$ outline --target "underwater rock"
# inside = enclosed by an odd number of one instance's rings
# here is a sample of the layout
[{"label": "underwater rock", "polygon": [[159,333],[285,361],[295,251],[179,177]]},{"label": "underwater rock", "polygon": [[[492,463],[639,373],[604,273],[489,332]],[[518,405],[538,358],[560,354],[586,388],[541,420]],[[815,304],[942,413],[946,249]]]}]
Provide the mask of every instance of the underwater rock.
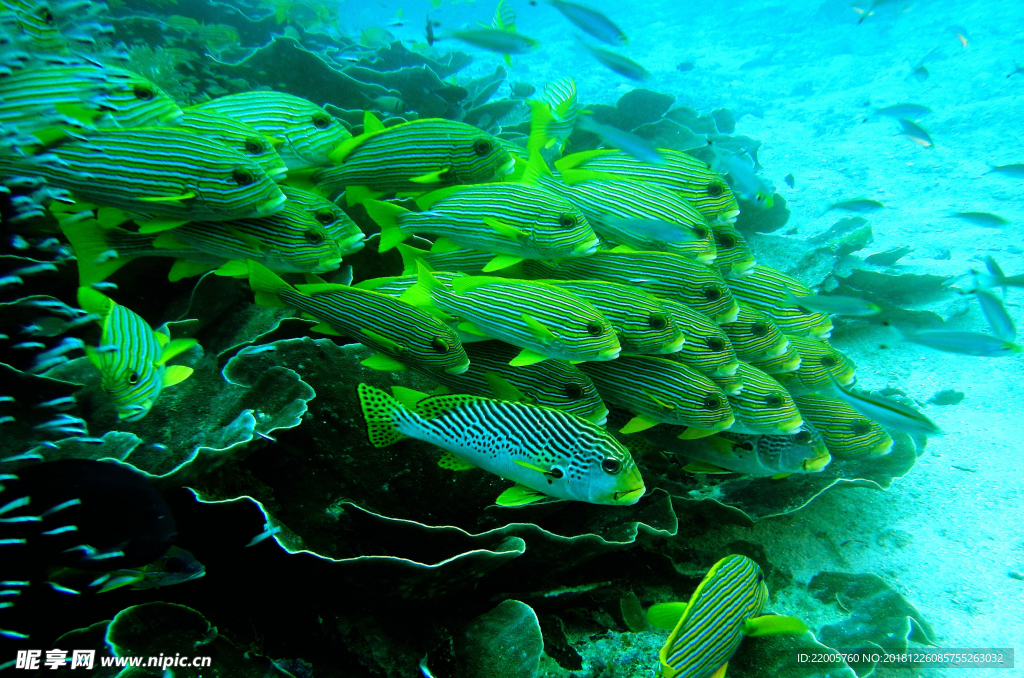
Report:
[{"label": "underwater rock", "polygon": [[689,127],[694,133],[701,134],[714,134],[718,132],[717,125],[713,117],[706,115],[702,116],[694,109],[684,106],[680,106],[669,110],[663,116]]},{"label": "underwater rock", "polygon": [[855,268],[848,276],[836,276],[842,284],[852,289],[884,295],[892,304],[902,305],[919,303],[949,292],[946,283],[951,280],[950,276],[927,274],[894,274]]},{"label": "underwater rock", "polygon": [[731,134],[735,131],[736,123],[736,119],[734,115],[729,109],[723,108],[718,108],[711,111],[711,116],[715,121],[718,132],[724,134]]},{"label": "underwater rock", "polygon": [[938,391],[926,402],[941,406],[949,406],[959,404],[965,397],[965,393],[961,391],[953,389]]},{"label": "underwater rock", "polygon": [[687,127],[671,119],[664,118],[654,122],[641,125],[632,130],[634,134],[649,141],[656,148],[668,148],[684,152],[707,145],[707,137],[693,132]]},{"label": "underwater rock", "polygon": [[537,678],[544,644],[537,616],[531,607],[517,600],[505,600],[492,610],[474,619],[462,633],[453,636],[454,648],[461,676],[477,678]]},{"label": "underwater rock", "polygon": [[824,645],[816,639],[813,633],[807,632],[800,635],[771,635],[745,639],[729,663],[729,677],[736,678],[771,676],[778,678],[857,678],[857,674],[845,663],[840,660],[813,662],[797,662],[796,658],[799,653],[826,659],[834,654],[834,648]]},{"label": "underwater rock", "polygon": [[473,57],[463,52],[457,51],[449,52],[437,58],[431,58],[417,52],[410,51],[401,41],[394,41],[387,46],[379,48],[374,54],[372,58],[367,57],[359,60],[356,65],[363,67],[371,67],[375,70],[384,71],[391,71],[406,67],[417,66],[425,66],[431,69],[439,78],[448,78],[472,63]]},{"label": "underwater rock", "polygon": [[771,233],[780,229],[788,222],[791,212],[787,206],[787,202],[782,195],[774,193],[772,208],[764,209],[738,196],[741,212],[736,221],[736,227],[746,233]]},{"label": "underwater rock", "polygon": [[464,84],[463,88],[467,91],[467,95],[463,97],[468,99],[466,106],[468,108],[473,108],[481,106],[488,102],[505,80],[507,76],[507,71],[504,66],[498,65],[492,74],[486,75],[482,77],[474,79]]},{"label": "underwater rock", "polygon": [[351,66],[343,69],[342,73],[356,82],[363,83],[368,87],[376,86],[386,88],[387,94],[383,95],[360,92],[364,99],[350,97],[346,99],[330,99],[336,106],[340,102],[353,108],[373,107],[373,101],[381,96],[398,97],[404,104],[404,110],[416,111],[422,117],[448,117],[453,105],[465,98],[468,94],[465,88],[445,83],[430,69],[424,66],[411,66],[392,71],[382,71],[356,66]]}]

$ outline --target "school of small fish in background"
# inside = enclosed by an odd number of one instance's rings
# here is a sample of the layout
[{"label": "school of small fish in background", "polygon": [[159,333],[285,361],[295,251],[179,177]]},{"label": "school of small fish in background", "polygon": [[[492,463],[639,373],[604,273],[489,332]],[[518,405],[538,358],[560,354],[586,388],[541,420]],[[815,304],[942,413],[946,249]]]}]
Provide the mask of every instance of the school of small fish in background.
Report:
[{"label": "school of small fish in background", "polygon": [[[941,432],[922,412],[892,398],[856,390],[853,360],[829,342],[833,316],[870,317],[881,309],[858,298],[817,295],[799,280],[759,263],[735,225],[741,197],[770,208],[773,192],[742,157],[715,150],[711,164],[592,120],[579,104],[571,77],[548,85],[532,106],[532,129],[525,148],[458,121],[427,117],[387,127],[368,110],[357,135],[316,103],[272,90],[230,95],[183,108],[152,82],[117,65],[108,55],[80,56],[34,0],[3,0],[5,43],[0,61],[0,175],[11,205],[10,223],[53,222],[78,259],[78,308],[67,307],[67,324],[98,323],[98,342],[38,353],[30,372],[42,374],[80,349],[95,366],[121,419],[144,418],[164,390],[189,377],[192,369],[168,363],[196,344],[191,338],[173,338],[118,302],[116,286],[105,281],[120,268],[150,257],[174,258],[170,281],[212,273],[251,285],[258,305],[289,308],[318,322],[313,331],[355,339],[377,352],[363,364],[379,370],[414,370],[435,379],[439,389],[427,395],[396,386],[391,395],[365,384],[341,384],[358,392],[372,445],[386,446],[411,436],[446,450],[438,464],[455,472],[481,468],[516,483],[496,499],[501,506],[519,506],[553,498],[612,505],[636,504],[647,489],[629,440],[638,438],[685,459],[690,472],[784,476],[822,471],[832,460],[886,456],[894,444],[889,429],[927,437]],[[674,629],[660,656],[661,676],[709,675],[728,661],[743,635],[802,632],[806,626],[784,617],[758,617],[767,597],[763,572],[744,556],[730,556],[713,567],[688,604],[655,605],[648,614],[654,625]],[[989,259],[984,272],[971,272],[972,288],[995,334],[938,331],[904,332],[901,339],[946,352],[992,357],[1018,353],[1015,328],[994,290],[1022,284]],[[502,1],[491,26],[450,32],[449,37],[507,56],[538,48],[538,42],[515,32],[515,13]],[[370,242],[402,254],[401,275],[344,281],[342,262]],[[626,44],[626,35],[602,14],[567,0],[546,1],[591,38],[613,46]],[[872,114],[898,118],[906,136],[928,147],[933,141],[912,119],[930,112],[922,107],[896,106]],[[639,81],[648,75],[642,67],[603,47],[582,43],[589,54],[617,73]],[[104,566],[110,574],[89,584],[97,590],[145,583],[147,573]],[[607,148],[563,155],[564,142],[576,126],[600,136]],[[131,554],[81,543],[78,566],[119,563]],[[368,240],[345,209],[364,209],[381,231]],[[3,521],[32,516],[21,499],[2,499]],[[828,208],[863,213],[884,207],[867,199],[839,202]],[[60,413],[50,427],[78,435],[81,419]],[[984,226],[999,226],[992,214],[962,212],[950,216]],[[0,287],[17,287],[36,271],[24,269],[0,278]],[[103,27],[86,23],[73,39],[94,44]],[[0,548],[12,553],[32,537],[0,539]],[[46,347],[18,337],[2,337],[28,351]],[[201,574],[201,566],[190,565],[180,582]],[[1020,165],[992,170],[1020,177]]]}]

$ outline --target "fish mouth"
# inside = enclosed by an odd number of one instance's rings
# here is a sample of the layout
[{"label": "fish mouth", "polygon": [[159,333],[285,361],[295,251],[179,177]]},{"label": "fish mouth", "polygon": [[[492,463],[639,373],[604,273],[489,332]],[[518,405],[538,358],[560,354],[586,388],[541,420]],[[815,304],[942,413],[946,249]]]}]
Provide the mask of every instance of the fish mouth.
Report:
[{"label": "fish mouth", "polygon": [[716,315],[715,320],[718,324],[735,322],[738,317],[739,307],[737,303],[733,302],[732,307],[728,310]]},{"label": "fish mouth", "polygon": [[669,354],[679,352],[685,343],[685,336],[679,335],[676,339],[662,347],[658,354]]},{"label": "fish mouth", "polygon": [[789,343],[788,339],[783,338],[783,341],[779,342],[766,352],[766,358],[775,358],[785,353],[789,347]]},{"label": "fish mouth", "polygon": [[843,386],[851,386],[855,381],[855,373],[851,370],[843,373],[842,377],[836,377],[836,381]]},{"label": "fish mouth", "polygon": [[718,213],[716,219],[722,222],[731,224],[735,222],[740,213],[740,209],[736,209]]},{"label": "fish mouth", "polygon": [[755,258],[737,263],[731,264],[729,272],[726,277],[731,278],[740,278],[745,276],[752,272],[752,270],[756,264]]},{"label": "fish mouth", "polygon": [[463,373],[467,371],[470,365],[470,360],[468,359],[458,364],[445,368],[444,371],[446,373],[455,375]]},{"label": "fish mouth", "polygon": [[595,237],[577,245],[573,248],[573,253],[578,256],[583,256],[595,253],[600,240]]},{"label": "fish mouth", "polygon": [[318,263],[318,267],[316,272],[327,272],[339,267],[343,260],[341,256],[321,259]]},{"label": "fish mouth", "polygon": [[889,454],[894,443],[890,440],[887,442],[880,443],[869,450],[868,457],[874,457],[883,456]]},{"label": "fish mouth", "polygon": [[642,484],[640,487],[631,489],[626,491],[616,491],[613,496],[614,503],[621,505],[628,505],[635,504],[643,496],[646,491],[646,487]]},{"label": "fish mouth", "polygon": [[732,361],[729,363],[720,367],[714,372],[714,376],[722,376],[720,377],[734,376],[738,369],[739,361]]},{"label": "fish mouth", "polygon": [[797,416],[779,425],[778,430],[781,435],[793,435],[799,432],[804,423],[801,417]]},{"label": "fish mouth", "polygon": [[831,454],[825,453],[824,455],[804,460],[803,465],[804,472],[810,473],[819,472],[831,462]]},{"label": "fish mouth", "polygon": [[609,412],[608,408],[602,405],[602,408],[584,418],[596,425],[601,426],[606,425]]},{"label": "fish mouth", "polygon": [[139,404],[124,407],[118,409],[118,418],[123,421],[132,422],[137,421],[146,416],[152,404]]},{"label": "fish mouth", "polygon": [[710,428],[714,430],[726,430],[730,428],[734,425],[735,421],[735,416],[730,414],[728,418]]},{"label": "fish mouth", "polygon": [[264,170],[269,177],[276,182],[283,180],[286,177],[281,175],[287,175],[287,167],[283,165],[282,166]]},{"label": "fish mouth", "polygon": [[608,360],[612,360],[616,359],[619,355],[621,351],[621,347],[610,347],[600,351],[598,354],[597,360],[603,361]]},{"label": "fish mouth", "polygon": [[827,322],[809,330],[809,335],[814,338],[819,339],[826,339],[830,337],[833,326],[832,321],[827,321]]},{"label": "fish mouth", "polygon": [[711,253],[705,252],[696,256],[696,260],[704,264],[710,265],[714,262],[717,257],[717,253]]},{"label": "fish mouth", "polygon": [[278,190],[278,196],[267,200],[257,205],[255,211],[258,216],[265,216],[273,214],[280,210],[281,207],[287,199],[285,195]]},{"label": "fish mouth", "polygon": [[516,160],[514,157],[510,156],[508,161],[507,161],[495,170],[495,178],[502,178],[509,175],[515,170]]},{"label": "fish mouth", "polygon": [[339,249],[344,252],[352,253],[360,250],[364,245],[365,235],[360,233],[361,234],[350,236],[350,237],[337,242]]}]

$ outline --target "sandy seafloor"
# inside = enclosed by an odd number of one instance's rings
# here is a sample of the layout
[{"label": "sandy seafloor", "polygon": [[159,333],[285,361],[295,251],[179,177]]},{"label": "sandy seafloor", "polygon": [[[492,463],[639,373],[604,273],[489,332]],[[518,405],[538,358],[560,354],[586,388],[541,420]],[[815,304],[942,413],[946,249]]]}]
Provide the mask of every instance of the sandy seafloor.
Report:
[{"label": "sandy seafloor", "polygon": [[[677,102],[706,112],[724,106],[736,112],[737,132],[764,141],[758,157],[793,212],[782,233],[797,242],[829,229],[843,214],[820,212],[834,201],[863,197],[882,201],[888,208],[869,216],[875,239],[858,257],[908,244],[915,249],[894,268],[900,272],[958,275],[983,266],[982,257],[993,254],[1008,274],[1024,273],[1024,181],[988,173],[989,166],[1024,162],[1024,73],[1007,77],[1024,58],[1024,3],[953,1],[886,2],[860,26],[849,2],[815,0],[704,2],[590,0],[590,4],[608,13],[632,39],[622,52],[642,63],[653,75],[643,86],[677,96]],[[907,344],[893,345],[891,331],[880,326],[837,328],[833,343],[856,360],[861,387],[898,386],[922,402],[944,389],[962,390],[966,397],[957,406],[929,406],[927,412],[946,433],[932,440],[915,468],[886,492],[864,489],[831,490],[794,515],[761,522],[753,528],[725,527],[715,536],[723,545],[740,538],[765,544],[770,561],[789,567],[800,583],[822,570],[877,573],[921,611],[946,647],[1016,647],[1018,668],[1024,665],[1024,582],[1009,575],[1024,572],[1024,460],[1022,438],[1024,356],[994,359],[949,355]],[[601,67],[576,48],[573,29],[553,8],[514,1],[520,32],[543,41],[540,51],[516,57],[508,79],[537,85],[569,75],[576,79],[583,103],[610,103],[637,85]],[[898,134],[895,119],[864,120],[867,102],[880,106],[916,102],[934,110],[919,123],[931,133],[935,148],[924,148]],[[950,320],[950,328],[986,332],[981,310],[953,292],[917,309],[929,309]],[[491,8],[478,2],[434,9],[432,16],[446,27],[490,19]],[[995,212],[1012,222],[1001,229],[979,228],[944,216],[955,211]],[[1002,676],[1024,673],[1021,668],[900,671],[899,675]],[[396,4],[346,14],[349,29],[393,17]],[[409,3],[400,37],[414,37],[421,25],[422,5]],[[926,64],[931,76],[923,83],[906,77],[919,60],[936,45],[940,54]],[[1010,289],[1006,304],[1017,325],[1024,323],[1024,290]],[[769,605],[774,612],[800,614],[799,602],[782,594]],[[491,71],[500,58],[480,52],[473,69]],[[741,64],[777,50],[768,67],[740,69]],[[966,27],[970,44],[963,48],[950,26]],[[682,61],[693,61],[693,71],[675,70]],[[782,182],[788,172],[796,177],[793,189]]]}]

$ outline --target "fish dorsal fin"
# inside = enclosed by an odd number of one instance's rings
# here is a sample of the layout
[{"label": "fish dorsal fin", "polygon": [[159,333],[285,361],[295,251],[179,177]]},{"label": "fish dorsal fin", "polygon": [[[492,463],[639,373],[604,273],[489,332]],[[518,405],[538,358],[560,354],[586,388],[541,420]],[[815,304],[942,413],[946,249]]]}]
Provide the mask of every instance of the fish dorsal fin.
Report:
[{"label": "fish dorsal fin", "polygon": [[360,362],[360,364],[370,369],[381,371],[406,371],[408,368],[404,364],[393,358],[382,353],[378,353]]},{"label": "fish dorsal fin", "polygon": [[452,288],[457,294],[462,295],[480,287],[497,282],[506,282],[505,279],[487,276],[458,276],[451,279],[450,283]]},{"label": "fish dorsal fin", "polygon": [[578,167],[583,164],[592,159],[612,154],[618,152],[612,149],[595,149],[593,150],[585,151],[574,153],[564,156],[555,162],[555,167],[560,173]]},{"label": "fish dorsal fin", "polygon": [[508,365],[515,367],[521,367],[535,364],[547,359],[547,356],[529,348],[524,348],[521,352],[510,361]]},{"label": "fish dorsal fin", "polygon": [[463,249],[465,249],[447,237],[440,237],[435,241],[430,249],[430,252],[436,254],[446,253]]},{"label": "fish dorsal fin", "polygon": [[657,628],[667,630],[671,630],[676,627],[685,614],[688,603],[678,602],[671,602],[667,603],[657,603],[648,608],[646,616],[648,623]]},{"label": "fish dorsal fin", "polygon": [[383,131],[386,129],[382,121],[370,111],[366,109],[363,116],[363,125],[364,129],[363,133],[366,135],[372,135]]},{"label": "fish dorsal fin", "polygon": [[497,498],[495,503],[500,506],[521,506],[530,504],[545,499],[547,495],[522,485],[517,484],[501,493]]},{"label": "fish dorsal fin", "polygon": [[171,268],[168,274],[168,281],[175,282],[185,278],[201,275],[218,267],[216,264],[192,261],[184,259],[177,259]]},{"label": "fish dorsal fin", "polygon": [[466,394],[445,394],[447,395],[430,396],[418,401],[415,412],[425,419],[433,419],[446,414],[453,410],[468,404],[481,401],[492,402],[488,399]]},{"label": "fish dorsal fin", "polygon": [[462,471],[475,469],[477,467],[449,452],[445,452],[438,462],[438,466],[443,469],[453,471]]},{"label": "fish dorsal fin", "polygon": [[429,397],[428,394],[409,388],[398,386],[391,386],[392,394],[405,408],[416,413],[418,403],[423,400]]},{"label": "fish dorsal fin", "polygon": [[801,634],[809,630],[803,621],[795,617],[778,615],[766,615],[747,619],[742,626],[744,635],[754,637],[768,635],[793,634]]},{"label": "fish dorsal fin", "polygon": [[486,225],[499,234],[512,240],[518,242],[530,238],[530,233],[506,222],[486,215],[482,220]]},{"label": "fish dorsal fin", "polygon": [[482,270],[486,273],[504,269],[524,261],[524,258],[518,256],[503,254],[498,254],[486,264]]},{"label": "fish dorsal fin", "polygon": [[164,388],[172,386],[185,380],[194,372],[193,368],[180,365],[168,366],[164,371],[162,382]]},{"label": "fish dorsal fin", "polygon": [[492,371],[485,371],[483,377],[490,388],[495,398],[517,402],[525,402],[526,398],[523,393],[506,379],[496,372]]},{"label": "fish dorsal fin", "polygon": [[169,341],[163,346],[163,350],[158,364],[164,364],[178,355],[187,351],[198,344],[198,340],[191,338],[185,339],[177,339]]},{"label": "fish dorsal fin", "polygon": [[689,427],[676,437],[681,440],[691,440],[698,439],[714,435],[719,432],[717,430],[709,429],[705,429],[694,427]]},{"label": "fish dorsal fin", "polygon": [[98,315],[105,320],[117,305],[114,301],[91,287],[84,286],[79,288],[77,297],[79,306],[88,313]]},{"label": "fish dorsal fin", "polygon": [[244,262],[236,260],[231,260],[226,262],[214,271],[215,275],[228,277],[245,278],[249,276],[248,265]]},{"label": "fish dorsal fin", "polygon": [[548,327],[532,316],[526,313],[522,313],[520,317],[529,329],[533,337],[539,341],[546,344],[557,341],[558,337]]},{"label": "fish dorsal fin", "polygon": [[414,202],[420,210],[429,210],[437,203],[453,195],[465,190],[469,186],[465,185],[454,185],[434,190],[415,198]]},{"label": "fish dorsal fin", "polygon": [[544,179],[553,179],[553,175],[548,167],[539,151],[536,151],[531,153],[521,180],[523,183],[537,185]]},{"label": "fish dorsal fin", "polygon": [[614,180],[615,176],[610,174],[596,171],[581,169],[566,169],[560,173],[560,177],[565,184],[571,185],[586,182],[600,182]]},{"label": "fish dorsal fin", "polygon": [[636,432],[643,431],[659,424],[660,422],[647,415],[642,414],[638,414],[618,431],[623,434],[630,434]]}]

